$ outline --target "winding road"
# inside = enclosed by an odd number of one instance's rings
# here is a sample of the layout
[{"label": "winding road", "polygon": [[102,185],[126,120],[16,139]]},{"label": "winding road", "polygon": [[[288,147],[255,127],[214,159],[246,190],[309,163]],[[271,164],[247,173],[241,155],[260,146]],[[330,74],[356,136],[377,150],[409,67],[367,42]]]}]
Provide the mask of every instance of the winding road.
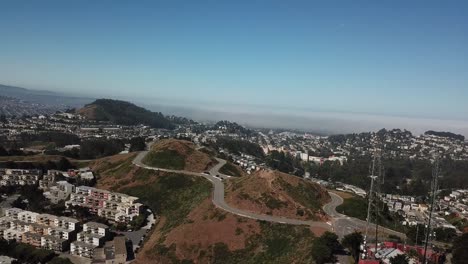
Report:
[{"label": "winding road", "polygon": [[[206,173],[199,173],[191,171],[181,170],[176,170],[153,167],[142,163],[143,159],[149,151],[142,151],[133,159],[133,164],[136,166],[151,170],[185,174],[187,175],[200,176],[205,178],[212,182],[214,189],[212,199],[213,204],[217,207],[223,210],[233,214],[257,220],[260,220],[285,224],[300,225],[306,225],[311,227],[320,228],[333,231],[341,238],[348,234],[353,232],[356,230],[363,230],[366,226],[366,222],[355,218],[348,217],[337,212],[336,211],[336,207],[343,203],[343,199],[335,193],[329,192],[331,197],[331,201],[323,206],[323,209],[326,214],[330,216],[331,221],[327,222],[315,221],[307,221],[276,216],[259,214],[232,207],[225,202],[224,197],[224,184],[222,180],[231,177],[230,176],[219,173],[219,169],[226,164],[225,160],[217,158],[218,163]],[[386,232],[405,238],[405,234],[404,234],[385,228]],[[375,226],[374,227],[370,230],[375,230]],[[379,226],[381,231],[383,228]]]}]

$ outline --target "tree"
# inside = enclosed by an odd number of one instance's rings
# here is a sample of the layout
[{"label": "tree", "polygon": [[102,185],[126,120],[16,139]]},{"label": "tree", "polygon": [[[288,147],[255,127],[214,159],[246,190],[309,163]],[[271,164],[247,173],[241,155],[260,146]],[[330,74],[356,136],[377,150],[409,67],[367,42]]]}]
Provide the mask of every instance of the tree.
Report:
[{"label": "tree", "polygon": [[456,236],[456,230],[452,228],[435,228],[434,231],[436,234],[436,239],[439,241],[447,242],[451,242]]},{"label": "tree", "polygon": [[135,137],[130,140],[130,152],[138,151],[142,151],[145,150],[146,146],[146,144],[143,137]]},{"label": "tree", "polygon": [[58,170],[62,171],[66,171],[71,168],[73,168],[73,166],[69,161],[68,159],[62,157],[58,162],[57,165],[56,164]]},{"label": "tree", "polygon": [[363,237],[361,233],[359,232],[355,232],[345,236],[342,241],[342,245],[350,250],[351,254],[353,257],[356,263],[358,262],[360,250],[360,245],[361,245],[363,241]]},{"label": "tree", "polygon": [[390,259],[390,263],[393,264],[407,264],[409,263],[409,259],[407,255],[403,254],[401,254],[396,256],[395,256],[391,258]]},{"label": "tree", "polygon": [[453,250],[452,263],[455,264],[460,264],[465,263],[468,258],[468,233],[466,233],[456,239],[453,244]]},{"label": "tree", "polygon": [[7,150],[2,146],[0,146],[0,156],[8,156],[9,154]]},{"label": "tree", "polygon": [[335,234],[327,231],[314,241],[311,254],[314,259],[318,264],[330,262],[335,262],[335,258],[332,253],[339,248],[338,236]]},{"label": "tree", "polygon": [[312,256],[316,263],[319,264],[330,262],[333,257],[333,254],[330,248],[329,248],[325,245],[320,243],[319,241],[315,241],[312,248]]}]

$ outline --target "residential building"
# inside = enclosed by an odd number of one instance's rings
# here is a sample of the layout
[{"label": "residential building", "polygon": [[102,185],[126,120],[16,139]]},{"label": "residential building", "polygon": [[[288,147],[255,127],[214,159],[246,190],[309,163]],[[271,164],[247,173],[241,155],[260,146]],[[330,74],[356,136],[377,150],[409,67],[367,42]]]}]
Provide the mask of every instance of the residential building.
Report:
[{"label": "residential building", "polygon": [[66,206],[78,206],[87,208],[90,212],[115,222],[129,222],[139,215],[142,204],[136,202],[138,198],[124,194],[107,191],[86,186],[80,186],[75,188],[75,192],[70,194],[70,200],[66,201]]}]

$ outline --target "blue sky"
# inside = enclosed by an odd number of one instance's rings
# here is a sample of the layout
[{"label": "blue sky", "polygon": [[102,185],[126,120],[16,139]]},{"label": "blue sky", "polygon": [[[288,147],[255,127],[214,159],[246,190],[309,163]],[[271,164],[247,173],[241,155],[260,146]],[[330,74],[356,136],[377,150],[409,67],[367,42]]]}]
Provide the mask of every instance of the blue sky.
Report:
[{"label": "blue sky", "polygon": [[235,107],[244,105],[332,112],[371,113],[375,114],[468,120],[468,2],[460,1],[220,1],[0,1],[0,83],[25,87],[108,97],[141,98],[158,102],[228,105]]}]

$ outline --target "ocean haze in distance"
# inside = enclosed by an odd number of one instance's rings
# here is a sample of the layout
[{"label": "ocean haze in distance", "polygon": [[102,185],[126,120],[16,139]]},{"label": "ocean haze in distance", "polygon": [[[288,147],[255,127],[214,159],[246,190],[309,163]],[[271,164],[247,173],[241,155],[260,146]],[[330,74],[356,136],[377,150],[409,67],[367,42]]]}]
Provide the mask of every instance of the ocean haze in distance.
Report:
[{"label": "ocean haze in distance", "polygon": [[98,98],[105,98],[129,101],[153,111],[161,112],[166,115],[173,115],[186,117],[203,122],[214,122],[222,120],[234,121],[252,128],[290,129],[302,131],[320,135],[326,135],[342,133],[353,133],[375,131],[384,128],[388,129],[397,128],[409,130],[416,134],[420,134],[428,130],[443,131],[448,131],[462,134],[468,137],[468,122],[464,120],[457,120],[401,116],[379,115],[367,113],[335,112],[318,109],[294,108],[278,105],[257,105],[222,102],[197,101],[173,98],[152,98],[152,94],[145,98],[99,94],[89,95],[85,93],[59,93],[42,90],[6,86],[0,84],[0,95],[8,96],[25,100],[55,105],[64,104],[78,108],[92,102]]},{"label": "ocean haze in distance", "polygon": [[292,109],[276,108],[272,106],[230,105],[221,106],[214,104],[207,104],[203,105],[186,103],[185,105],[167,104],[158,100],[156,104],[150,100],[137,99],[135,102],[139,101],[147,108],[154,111],[160,111],[166,114],[171,114],[183,116],[199,121],[209,121],[229,120],[247,126],[255,128],[290,129],[313,133],[314,134],[325,135],[345,133],[357,133],[362,132],[377,131],[383,128],[390,129],[396,128],[408,130],[416,134],[421,134],[428,130],[441,131],[448,131],[461,134],[468,137],[468,121],[462,120],[439,119],[431,118],[396,116],[354,113],[314,111]]}]

